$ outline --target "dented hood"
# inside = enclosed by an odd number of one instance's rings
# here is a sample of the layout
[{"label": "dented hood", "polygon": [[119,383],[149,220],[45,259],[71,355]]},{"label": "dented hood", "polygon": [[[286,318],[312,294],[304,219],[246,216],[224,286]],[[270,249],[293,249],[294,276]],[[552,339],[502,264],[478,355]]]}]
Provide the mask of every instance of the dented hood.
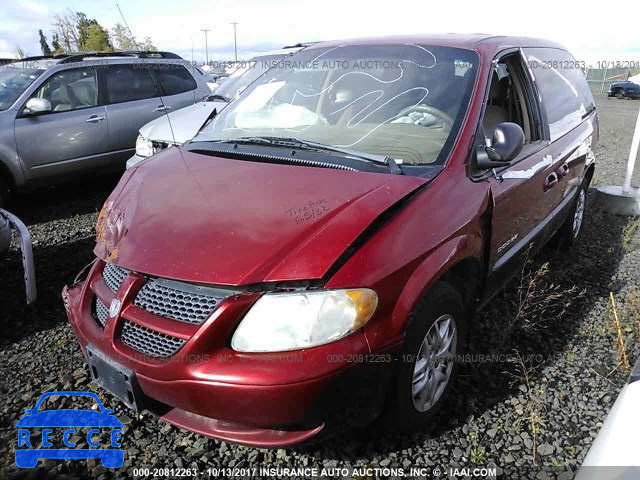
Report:
[{"label": "dented hood", "polygon": [[171,149],[157,155],[152,162],[147,162],[127,172],[107,201],[99,217],[96,253],[99,257],[122,267],[147,274],[180,280],[225,285],[244,285],[263,282],[318,279],[322,277],[351,243],[383,212],[427,181],[417,177],[254,162],[222,158]]}]

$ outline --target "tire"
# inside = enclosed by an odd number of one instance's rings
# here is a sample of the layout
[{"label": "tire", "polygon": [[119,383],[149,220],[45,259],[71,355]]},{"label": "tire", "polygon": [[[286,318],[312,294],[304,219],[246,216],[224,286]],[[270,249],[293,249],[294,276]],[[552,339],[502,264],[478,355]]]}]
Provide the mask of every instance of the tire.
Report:
[{"label": "tire", "polygon": [[569,215],[563,224],[554,236],[552,243],[556,246],[563,249],[567,249],[573,246],[576,242],[579,236],[584,219],[584,215],[586,210],[586,189],[583,182],[578,191],[573,206]]},{"label": "tire", "polygon": [[617,90],[614,92],[614,96],[618,99],[620,99],[624,98],[624,90]]},{"label": "tire", "polygon": [[11,232],[11,228],[8,222],[4,217],[0,215],[0,261],[4,260],[10,248],[12,237]]},{"label": "tire", "polygon": [[[455,355],[459,353],[466,333],[467,315],[461,295],[452,286],[439,281],[421,301],[409,319],[398,367],[398,373],[391,387],[390,395],[391,405],[391,419],[398,428],[404,431],[411,430],[428,422],[442,406],[457,374],[459,364],[455,360]],[[431,346],[436,352],[425,358]],[[444,334],[439,337],[435,335],[438,331]],[[449,342],[450,348],[444,348]]]},{"label": "tire", "polygon": [[10,188],[10,184],[4,179],[0,173],[0,207],[6,206],[9,200],[11,191]]}]

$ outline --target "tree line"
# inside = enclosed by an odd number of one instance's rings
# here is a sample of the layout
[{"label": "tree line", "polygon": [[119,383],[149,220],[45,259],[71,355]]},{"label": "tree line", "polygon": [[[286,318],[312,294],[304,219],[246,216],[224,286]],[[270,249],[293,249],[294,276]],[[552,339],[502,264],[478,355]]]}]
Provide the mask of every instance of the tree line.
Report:
[{"label": "tree line", "polygon": [[[147,36],[142,40],[137,40],[125,26],[118,23],[110,30],[104,27],[95,19],[88,18],[86,14],[69,10],[64,14],[56,15],[52,30],[50,45],[42,29],[39,29],[40,48],[43,55],[79,52],[103,52],[137,50],[146,50],[155,51],[158,49],[153,44],[151,38]],[[22,49],[18,48],[16,54],[21,58],[27,56]]]}]

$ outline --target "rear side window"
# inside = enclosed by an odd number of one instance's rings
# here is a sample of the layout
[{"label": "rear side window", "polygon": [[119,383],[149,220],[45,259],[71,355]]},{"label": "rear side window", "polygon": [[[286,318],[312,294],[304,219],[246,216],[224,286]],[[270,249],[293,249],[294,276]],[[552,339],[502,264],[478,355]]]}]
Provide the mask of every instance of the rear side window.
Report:
[{"label": "rear side window", "polygon": [[134,65],[111,65],[105,71],[105,76],[107,96],[107,102],[111,104],[150,98],[157,96],[154,81],[149,70],[145,68],[138,68]]},{"label": "rear side window", "polygon": [[577,61],[567,52],[562,50],[549,48],[528,48],[524,50],[527,59],[528,65],[533,75],[542,99],[542,104],[546,111],[549,124],[551,141],[557,139],[579,125],[586,114],[593,110],[594,106],[593,98],[583,73],[580,68],[581,64]]},{"label": "rear side window", "polygon": [[180,65],[162,64],[153,69],[154,74],[158,81],[163,91],[163,95],[173,95],[191,91],[197,88],[197,84],[193,77],[185,67]]}]

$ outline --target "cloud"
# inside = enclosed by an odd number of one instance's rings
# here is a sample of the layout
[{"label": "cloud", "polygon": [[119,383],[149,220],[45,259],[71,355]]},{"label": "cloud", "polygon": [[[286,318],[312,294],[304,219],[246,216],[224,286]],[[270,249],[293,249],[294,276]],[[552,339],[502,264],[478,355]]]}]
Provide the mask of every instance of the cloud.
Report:
[{"label": "cloud", "polygon": [[[484,31],[489,33],[540,37],[554,40],[566,46],[578,60],[593,61],[636,55],[640,42],[640,33],[634,15],[617,15],[614,21],[598,22],[592,10],[553,0],[538,0],[525,10],[509,8],[497,0],[486,0],[480,3],[469,0],[459,0],[454,12],[449,4],[411,0],[398,0],[392,3],[378,4],[362,0],[272,0],[268,2],[256,0],[182,0],[178,2],[159,2],[155,0],[137,0],[133,2],[121,1],[120,5],[134,34],[140,39],[149,36],[157,47],[191,58],[192,47],[196,60],[204,60],[205,54],[203,28],[208,28],[209,59],[233,59],[233,21],[239,22],[237,29],[238,57],[245,60],[258,52],[268,51],[297,42],[343,38],[405,34]],[[31,53],[39,52],[37,29],[42,28],[49,39],[53,16],[72,7],[73,11],[83,11],[90,18],[95,18],[108,29],[122,20],[116,6],[90,0],[73,0],[72,4],[58,3],[53,0],[31,0],[11,4],[4,0],[2,24],[0,28],[0,49],[12,51],[17,44]]]},{"label": "cloud", "polygon": [[40,53],[38,30],[41,29],[48,35],[52,19],[51,13],[46,5],[33,1],[25,2],[3,2],[2,13],[3,20],[0,24],[0,50],[11,52],[15,53],[16,49],[20,47],[28,54],[35,55]]}]

